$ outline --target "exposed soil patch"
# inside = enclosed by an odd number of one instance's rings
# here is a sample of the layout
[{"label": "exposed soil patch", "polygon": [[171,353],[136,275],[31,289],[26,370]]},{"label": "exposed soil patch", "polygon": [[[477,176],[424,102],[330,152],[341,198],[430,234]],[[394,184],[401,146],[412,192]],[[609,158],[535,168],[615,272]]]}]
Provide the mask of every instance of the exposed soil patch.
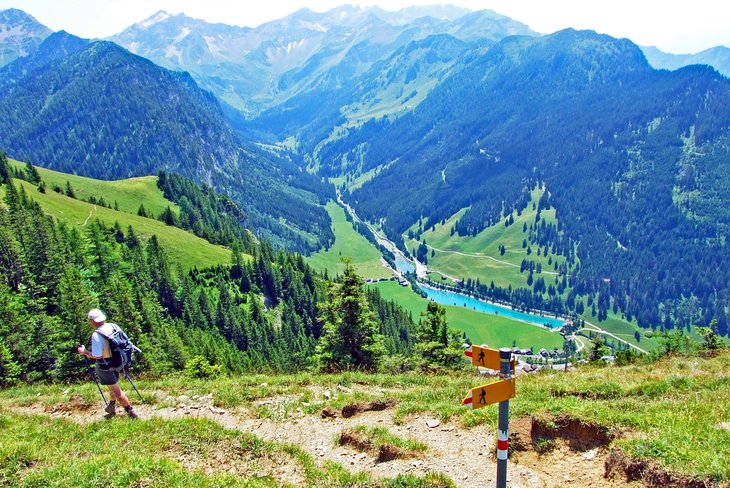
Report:
[{"label": "exposed soil patch", "polygon": [[647,460],[633,458],[617,448],[613,448],[605,462],[605,477],[609,479],[625,479],[629,481],[640,481],[646,486],[652,488],[666,487],[677,488],[706,488],[723,486],[713,482],[712,480],[692,478],[669,473],[654,462]]},{"label": "exposed soil patch", "polygon": [[88,402],[78,395],[72,395],[67,402],[62,403],[46,407],[45,410],[46,413],[63,413],[84,412],[89,410],[98,408],[97,404]]},{"label": "exposed soil patch", "polygon": [[374,446],[369,438],[366,434],[353,431],[347,430],[342,432],[339,439],[339,443],[342,447],[348,445],[353,447],[359,451],[363,452],[372,450]]},{"label": "exposed soil patch", "polygon": [[625,479],[605,478],[601,465],[608,455],[607,448],[615,436],[612,430],[603,426],[582,421],[573,417],[563,415],[556,417],[523,417],[510,422],[509,458],[513,466],[517,465],[532,471],[535,475],[528,486],[556,487],[572,486],[603,488],[621,486],[642,486],[640,483]]},{"label": "exposed soil patch", "polygon": [[383,400],[377,400],[369,402],[364,402],[353,404],[349,404],[342,408],[342,418],[350,418],[360,413],[368,411],[382,411],[394,407],[396,403],[394,399],[387,399]]},{"label": "exposed soil patch", "polygon": [[594,423],[584,421],[570,416],[563,415],[555,418],[533,418],[531,435],[534,443],[537,439],[554,438],[559,438],[564,440],[572,450],[579,451],[587,451],[595,448],[607,446],[615,437],[615,433],[610,428]]},{"label": "exposed soil patch", "polygon": [[338,415],[338,411],[331,407],[325,407],[321,412],[322,419],[323,418],[336,418]]},{"label": "exposed soil patch", "polygon": [[[344,430],[339,437],[339,442],[340,446],[350,446],[361,452],[375,452],[376,446],[368,435],[364,433],[350,430]],[[421,456],[418,452],[398,447],[389,443],[383,443],[377,450],[376,462],[382,463],[399,459],[412,459]]]},{"label": "exposed soil patch", "polygon": [[417,454],[415,452],[400,448],[396,446],[389,444],[384,444],[380,446],[380,447],[377,459],[375,460],[378,462],[385,462],[392,461],[396,459],[407,459],[416,457]]},{"label": "exposed soil patch", "polygon": [[545,451],[545,445],[557,446],[557,441],[562,441],[573,451],[583,452],[607,446],[616,436],[615,432],[610,428],[597,424],[588,422],[566,415],[555,417],[526,417],[516,420],[511,424],[510,443],[511,450],[518,451],[526,451],[530,450]]}]

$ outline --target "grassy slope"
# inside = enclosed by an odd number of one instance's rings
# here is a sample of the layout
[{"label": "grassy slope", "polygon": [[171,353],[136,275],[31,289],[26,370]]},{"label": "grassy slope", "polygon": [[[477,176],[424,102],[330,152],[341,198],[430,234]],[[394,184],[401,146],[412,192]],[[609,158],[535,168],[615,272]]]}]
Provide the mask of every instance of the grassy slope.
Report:
[{"label": "grassy slope", "polygon": [[[331,466],[326,474],[311,465],[312,460],[295,446],[289,448],[259,440],[247,434],[225,430],[209,421],[191,420],[97,421],[83,427],[59,418],[18,414],[17,409],[36,404],[38,413],[45,407],[67,402],[71,392],[97,405],[101,403],[93,382],[73,385],[39,385],[0,390],[0,485],[29,486],[72,484],[95,486],[110,483],[130,487],[134,480],[145,478],[154,486],[189,485],[211,485],[241,481],[218,472],[204,474],[194,466],[208,466],[216,451],[235,453],[241,458],[272,455],[289,463],[304,463],[308,481],[315,485],[330,476],[330,486],[341,486],[348,476]],[[516,396],[510,403],[510,421],[526,416],[542,417],[562,414],[615,429],[619,437],[611,443],[634,456],[652,459],[673,472],[730,483],[730,378],[730,350],[714,357],[698,356],[667,358],[655,363],[604,367],[582,366],[566,372],[544,371],[540,374],[518,376]],[[467,428],[484,423],[496,429],[497,406],[471,411],[460,404],[467,390],[487,381],[468,369],[443,375],[346,373],[338,375],[252,375],[211,380],[193,380],[171,377],[161,380],[137,380],[137,385],[154,407],[169,407],[169,396],[213,394],[215,405],[229,409],[241,406],[254,416],[286,422],[298,419],[297,409],[317,417],[326,405],[337,409],[354,402],[390,397],[396,399],[395,420],[426,411]],[[323,389],[338,392],[330,399],[319,403]],[[284,404],[260,401],[286,397]],[[339,390],[336,385],[351,386],[354,391]]]},{"label": "grassy slope", "polygon": [[[648,351],[652,351],[660,348],[661,344],[656,336],[649,338],[644,335],[644,330],[638,327],[635,321],[631,323],[609,311],[607,319],[599,322],[596,317],[593,317],[590,312],[584,313],[581,317],[586,321],[597,326],[606,331],[615,335],[628,342]],[[640,340],[636,341],[634,333],[639,330]],[[585,334],[589,333],[585,330]]]},{"label": "grassy slope", "polygon": [[[450,235],[450,231],[454,224],[467,210],[463,209],[447,220],[444,225],[438,224],[431,230],[424,230],[420,240],[425,239],[429,249],[435,249],[435,256],[428,255],[428,266],[433,271],[443,273],[451,277],[463,279],[470,278],[488,284],[493,281],[499,287],[527,287],[527,273],[520,273],[520,264],[524,258],[542,264],[543,271],[542,275],[534,274],[535,278],[542,276],[548,285],[555,280],[556,275],[553,265],[548,264],[548,256],[537,256],[537,248],[533,247],[529,256],[521,244],[528,234],[523,232],[523,226],[526,222],[528,227],[535,222],[536,212],[529,204],[520,216],[513,212],[514,223],[506,228],[504,219],[473,237]],[[555,223],[555,209],[541,212],[541,217],[548,223]],[[532,201],[536,203],[542,194],[542,190],[532,190]],[[404,236],[410,249],[419,246],[417,242]],[[565,263],[565,257],[552,255],[552,262]],[[505,254],[500,256],[499,245],[505,246]]]},{"label": "grassy slope", "polygon": [[[504,222],[508,219],[503,219],[497,224],[486,229],[474,237],[450,236],[450,230],[453,225],[464,213],[466,209],[461,210],[442,225],[438,224],[433,231],[429,230],[423,232],[421,239],[425,238],[428,246],[450,252],[436,252],[435,257],[429,257],[429,268],[437,273],[441,272],[451,277],[479,279],[483,283],[488,284],[492,281],[498,286],[527,287],[527,273],[519,273],[519,266],[524,258],[543,264],[543,274],[533,274],[534,278],[542,276],[547,284],[555,283],[554,264],[557,260],[559,265],[565,262],[565,257],[552,255],[553,265],[548,265],[548,256],[537,256],[537,249],[533,247],[529,257],[521,243],[528,235],[521,230],[526,222],[528,227],[535,221],[536,213],[531,204],[519,216],[513,212],[514,224],[506,228]],[[632,324],[621,317],[609,312],[608,319],[600,322],[588,312],[582,317],[587,321],[633,344],[650,351],[659,347],[658,339],[643,338],[643,330],[639,329],[634,320]],[[556,209],[541,212],[541,218],[548,223],[556,222]],[[532,201],[536,203],[542,194],[542,190],[532,190]],[[635,341],[634,334],[638,329],[642,335],[641,341]],[[499,245],[504,245],[506,250],[504,255],[499,254]],[[418,245],[416,241],[409,241],[409,247],[414,247]],[[432,280],[441,281],[439,275],[431,275]],[[456,252],[471,255],[465,256]]]},{"label": "grassy slope", "polygon": [[[491,347],[512,347],[513,341],[520,347],[533,347],[536,351],[543,347],[550,349],[563,347],[563,339],[559,334],[545,330],[539,327],[497,316],[485,314],[461,307],[446,305],[447,320],[450,327],[463,331],[474,344],[487,344]],[[394,282],[383,282],[372,285],[379,289],[384,297],[395,301],[412,313],[414,320],[418,321],[421,312],[425,312],[428,301],[415,294],[410,288],[403,287]]]},{"label": "grassy slope", "polygon": [[331,276],[342,273],[345,268],[340,261],[341,257],[351,257],[357,273],[365,278],[389,278],[392,274],[381,264],[380,254],[374,246],[352,228],[351,223],[346,220],[344,210],[331,200],[327,205],[326,209],[332,220],[332,225],[336,240],[333,246],[328,250],[318,252],[307,258],[309,264],[316,269],[322,271],[326,269]]},{"label": "grassy slope", "polygon": [[[141,201],[145,203],[145,208],[161,210],[172,204],[164,198],[155,183],[156,177],[107,182],[53,172],[39,168],[42,177],[48,186],[46,193],[40,193],[35,186],[17,179],[16,183],[22,185],[28,195],[37,201],[43,209],[58,221],[83,229],[89,218],[97,218],[109,226],[118,221],[124,231],[131,225],[138,236],[143,239],[156,235],[160,243],[167,251],[172,262],[186,269],[194,266],[203,267],[230,262],[231,253],[228,249],[208,242],[181,229],[169,226],[159,221],[135,215]],[[59,194],[51,190],[51,181],[62,181],[61,187],[65,187],[66,178],[70,181],[77,196],[86,195],[103,196],[107,203],[117,201],[120,211],[94,205]],[[121,209],[128,209],[131,213],[126,212]]]},{"label": "grassy slope", "polygon": [[[47,189],[50,193],[55,185],[65,190],[67,181],[69,182],[79,200],[86,200],[92,196],[98,199],[102,197],[113,208],[116,201],[119,210],[124,212],[136,214],[142,202],[147,210],[157,217],[168,205],[177,212],[177,205],[166,199],[161,191],[157,186],[157,176],[150,176],[112,181],[95,180],[90,178],[62,173],[44,168],[36,167],[43,180],[47,184]],[[11,166],[24,168],[25,164],[10,159]]]}]

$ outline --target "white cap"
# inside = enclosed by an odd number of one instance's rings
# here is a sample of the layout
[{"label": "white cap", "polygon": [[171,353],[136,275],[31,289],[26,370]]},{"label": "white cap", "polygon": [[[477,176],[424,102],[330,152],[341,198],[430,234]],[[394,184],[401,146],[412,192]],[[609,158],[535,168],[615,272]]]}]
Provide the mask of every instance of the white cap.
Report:
[{"label": "white cap", "polygon": [[87,318],[91,320],[96,323],[101,323],[106,321],[106,317],[102,311],[98,309],[93,309],[88,312]]}]

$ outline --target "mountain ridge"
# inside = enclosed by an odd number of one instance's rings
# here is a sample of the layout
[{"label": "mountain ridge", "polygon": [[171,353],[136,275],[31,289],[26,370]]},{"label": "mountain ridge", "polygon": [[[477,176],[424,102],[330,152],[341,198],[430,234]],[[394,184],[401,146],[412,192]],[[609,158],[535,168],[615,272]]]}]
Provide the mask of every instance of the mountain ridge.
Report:
[{"label": "mountain ridge", "polygon": [[[208,23],[185,17],[156,14],[149,19],[161,18],[146,29],[139,28],[146,20],[110,38],[133,51],[167,67],[189,70],[200,84],[250,117],[306,90],[322,72],[335,67],[343,56],[363,42],[369,42],[372,59],[364,60],[366,68],[389,51],[432,34],[450,31],[452,35],[467,40],[485,36],[496,39],[508,34],[531,32],[526,26],[490,11],[479,12],[473,19],[491,19],[491,23],[467,22],[458,23],[467,14],[467,10],[422,8],[390,12],[375,8],[361,8],[343,6],[321,13],[303,9],[283,18],[265,23],[255,28],[241,28]],[[302,84],[279,81],[283,75],[291,78],[296,69],[303,73],[309,70]],[[214,51],[219,55],[214,64],[206,61]],[[215,29],[229,29],[220,37],[215,39]],[[197,58],[185,59],[185,52],[198,52]],[[196,30],[199,39],[188,39]],[[178,47],[184,42],[190,43],[185,49]]]},{"label": "mountain ridge", "polygon": [[[173,170],[220,190],[225,190],[241,203],[260,232],[281,243],[291,241],[293,246],[304,251],[329,234],[328,216],[316,203],[326,191],[314,178],[300,172],[295,165],[252,144],[240,141],[223,116],[218,102],[210,93],[200,90],[188,73],[167,71],[109,41],[86,42],[62,33],[49,37],[47,46],[40,46],[36,56],[21,58],[2,69],[1,73],[12,73],[1,86],[0,113],[4,114],[0,127],[0,141],[7,152],[18,159],[33,161],[52,168],[102,178],[154,175],[161,169]],[[72,44],[78,49],[69,53],[64,49]],[[287,224],[276,222],[281,217]]]},{"label": "mountain ridge", "polygon": [[27,55],[33,52],[39,46],[42,41],[53,32],[45,26],[41,24],[32,16],[21,10],[12,8],[0,11],[0,67],[8,64],[16,59]]},{"label": "mountain ridge", "polygon": [[726,77],[730,77],[730,48],[723,46],[715,46],[694,54],[674,54],[664,52],[654,46],[642,46],[641,48],[651,65],[658,69],[676,70],[689,65],[698,64],[705,64],[711,66]]}]

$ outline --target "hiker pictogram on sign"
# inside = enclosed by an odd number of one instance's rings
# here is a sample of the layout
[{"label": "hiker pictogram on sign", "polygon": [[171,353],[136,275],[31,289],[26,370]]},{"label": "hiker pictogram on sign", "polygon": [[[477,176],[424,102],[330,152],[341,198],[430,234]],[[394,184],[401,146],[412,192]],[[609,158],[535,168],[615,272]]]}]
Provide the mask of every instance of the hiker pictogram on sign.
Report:
[{"label": "hiker pictogram on sign", "polygon": [[[474,366],[478,366],[495,370],[500,370],[500,361],[499,350],[489,348],[482,346],[470,345],[464,352],[467,357],[471,358],[472,364]],[[513,357],[510,362],[510,368],[513,372],[515,368],[515,360]]]},{"label": "hiker pictogram on sign", "polygon": [[515,396],[515,378],[507,379],[484,385],[471,389],[467,396],[462,403],[473,409],[481,408],[491,404],[509,400]]}]

